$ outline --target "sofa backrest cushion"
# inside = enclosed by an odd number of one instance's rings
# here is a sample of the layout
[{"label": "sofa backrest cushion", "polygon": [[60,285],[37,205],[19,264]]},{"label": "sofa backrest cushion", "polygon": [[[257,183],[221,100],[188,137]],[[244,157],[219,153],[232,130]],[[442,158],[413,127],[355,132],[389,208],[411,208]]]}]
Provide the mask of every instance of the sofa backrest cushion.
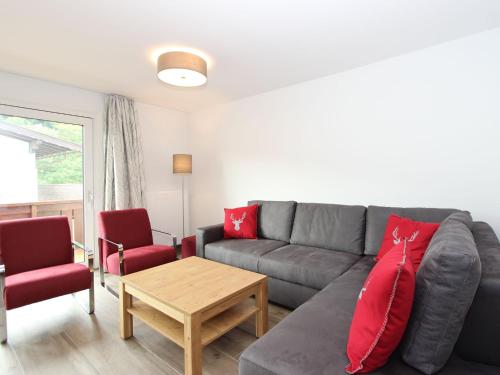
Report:
[{"label": "sofa backrest cushion", "polygon": [[401,347],[401,353],[404,361],[411,366],[416,368],[426,374],[433,374],[438,371],[446,364],[453,350],[463,326],[466,316],[474,298],[481,276],[481,262],[473,236],[469,227],[473,223],[469,213],[461,212],[452,214],[442,222],[431,242],[423,259],[416,277],[416,285],[413,311]]},{"label": "sofa backrest cushion", "polygon": [[390,214],[394,214],[403,217],[409,218],[416,221],[435,223],[440,223],[451,214],[455,212],[459,212],[459,210],[453,209],[429,208],[411,208],[391,207],[369,206],[367,211],[366,220],[365,255],[377,255],[382,243],[388,218]]},{"label": "sofa backrest cushion", "polygon": [[8,276],[24,272],[73,262],[73,252],[69,222],[67,216],[59,216],[57,217],[43,217],[24,219],[0,221],[0,254],[5,264],[6,274]]},{"label": "sofa backrest cushion", "polygon": [[364,248],[365,218],[366,208],[362,206],[354,206],[331,204],[299,203],[296,210],[294,223],[290,243],[294,244],[324,248],[334,250],[344,251],[356,254],[362,254]]},{"label": "sofa backrest cushion", "polygon": [[254,200],[248,202],[248,205],[258,204],[259,206],[257,225],[258,237],[268,239],[289,242],[297,203],[294,201],[270,201]]},{"label": "sofa backrest cushion", "polygon": [[468,313],[455,348],[458,355],[464,360],[482,363],[500,367],[500,358],[499,354],[500,340],[500,242],[492,227],[484,222],[473,222],[472,231],[481,262],[481,280],[472,305]]}]

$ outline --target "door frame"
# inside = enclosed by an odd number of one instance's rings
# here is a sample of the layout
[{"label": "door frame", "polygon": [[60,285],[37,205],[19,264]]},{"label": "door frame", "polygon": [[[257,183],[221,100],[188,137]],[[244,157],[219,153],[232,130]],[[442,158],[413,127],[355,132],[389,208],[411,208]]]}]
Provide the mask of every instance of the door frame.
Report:
[{"label": "door frame", "polygon": [[85,246],[95,251],[95,223],[94,172],[93,127],[93,119],[89,117],[45,110],[0,103],[0,114],[4,115],[30,118],[78,125],[83,127],[83,177],[84,225],[84,230]]}]

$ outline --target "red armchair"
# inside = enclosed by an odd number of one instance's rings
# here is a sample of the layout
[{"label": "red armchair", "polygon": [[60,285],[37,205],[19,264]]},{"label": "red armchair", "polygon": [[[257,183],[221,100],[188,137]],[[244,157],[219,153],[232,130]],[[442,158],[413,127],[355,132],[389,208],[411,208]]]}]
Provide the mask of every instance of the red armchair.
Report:
[{"label": "red armchair", "polygon": [[[98,216],[99,226],[99,252],[101,285],[105,287],[104,271],[120,276],[140,271],[176,260],[176,237],[169,233],[156,230],[151,228],[147,210],[141,209],[131,209],[100,212]],[[157,245],[153,243],[152,231],[172,236],[173,246]]]},{"label": "red armchair", "polygon": [[[0,221],[0,342],[7,342],[7,321],[6,311],[33,303],[60,296],[89,289],[89,296],[87,310],[90,315],[94,310],[93,257],[92,252],[84,249],[82,245],[71,241],[71,236],[69,224],[67,217],[43,217],[39,218]],[[82,248],[86,251],[88,266],[74,263],[74,246]]]}]

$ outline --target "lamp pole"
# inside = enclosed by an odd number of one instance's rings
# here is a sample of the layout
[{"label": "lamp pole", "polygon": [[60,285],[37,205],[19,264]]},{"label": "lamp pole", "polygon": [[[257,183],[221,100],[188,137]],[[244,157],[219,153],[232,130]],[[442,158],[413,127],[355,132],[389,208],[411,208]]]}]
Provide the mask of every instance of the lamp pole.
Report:
[{"label": "lamp pole", "polygon": [[185,236],[185,187],[184,174],[192,174],[192,155],[188,154],[173,154],[173,174],[180,174],[182,179],[182,223],[182,238],[186,237]]},{"label": "lamp pole", "polygon": [[185,206],[184,186],[184,175],[182,175],[182,234],[183,234],[182,238],[186,237],[185,236],[185,209],[184,204]]}]

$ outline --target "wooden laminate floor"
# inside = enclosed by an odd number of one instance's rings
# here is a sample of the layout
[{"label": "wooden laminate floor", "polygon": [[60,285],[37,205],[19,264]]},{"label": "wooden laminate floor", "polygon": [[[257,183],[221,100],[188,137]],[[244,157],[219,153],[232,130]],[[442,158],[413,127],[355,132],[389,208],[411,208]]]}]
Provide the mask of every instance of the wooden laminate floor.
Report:
[{"label": "wooden laminate floor", "polygon": [[[96,309],[94,315],[88,315],[72,296],[65,296],[13,310],[7,312],[9,335],[8,343],[0,346],[0,375],[35,374],[66,375],[81,374],[123,375],[128,374],[183,374],[183,350],[155,331],[135,319],[134,324],[134,337],[128,340],[122,340],[119,335],[118,318],[118,300],[96,282]],[[214,375],[238,374],[238,357],[243,350],[256,340],[254,333],[254,319],[251,319],[207,346],[203,351],[203,373]],[[269,319],[270,327],[274,326],[289,313],[288,309],[269,304]],[[116,279],[110,278],[108,283],[116,285]]]}]

